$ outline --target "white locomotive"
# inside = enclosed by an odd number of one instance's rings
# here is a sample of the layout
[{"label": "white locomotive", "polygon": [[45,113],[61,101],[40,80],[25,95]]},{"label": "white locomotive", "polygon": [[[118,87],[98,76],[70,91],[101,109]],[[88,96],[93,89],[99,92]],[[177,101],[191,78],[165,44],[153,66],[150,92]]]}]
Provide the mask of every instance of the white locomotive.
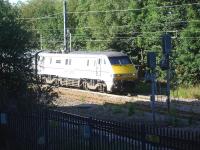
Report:
[{"label": "white locomotive", "polygon": [[136,69],[130,60],[128,56],[120,52],[116,52],[110,51],[112,52],[72,52],[68,54],[52,53],[48,53],[42,52],[37,54],[36,63],[37,74],[46,80],[47,83],[51,83],[55,82],[62,86],[71,87],[75,87],[92,90],[96,90],[104,92],[121,91],[125,91],[129,88],[132,88],[133,83],[136,78]]}]

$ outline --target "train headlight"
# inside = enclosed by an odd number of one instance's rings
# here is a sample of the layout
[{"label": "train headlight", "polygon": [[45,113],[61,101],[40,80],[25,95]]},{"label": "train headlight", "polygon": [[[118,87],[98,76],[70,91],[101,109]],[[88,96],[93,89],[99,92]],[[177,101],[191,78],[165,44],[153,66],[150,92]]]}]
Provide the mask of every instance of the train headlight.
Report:
[{"label": "train headlight", "polygon": [[135,76],[135,74],[134,73],[131,73],[127,74],[112,74],[112,77],[115,78],[131,78]]},{"label": "train headlight", "polygon": [[113,74],[113,78],[122,77],[122,75],[120,74]]}]

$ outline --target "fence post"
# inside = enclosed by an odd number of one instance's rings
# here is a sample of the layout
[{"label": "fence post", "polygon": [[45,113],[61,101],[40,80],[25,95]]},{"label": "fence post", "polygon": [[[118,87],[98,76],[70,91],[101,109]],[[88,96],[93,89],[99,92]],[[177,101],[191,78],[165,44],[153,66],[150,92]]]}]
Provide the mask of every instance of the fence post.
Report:
[{"label": "fence post", "polygon": [[141,138],[142,144],[142,150],[146,150],[146,134],[145,125],[143,123],[141,126],[141,134],[142,140]]},{"label": "fence post", "polygon": [[49,117],[48,113],[48,109],[45,109],[44,115],[45,119],[44,117],[45,121],[45,150],[48,150],[48,134],[49,136],[48,131],[48,115]]},{"label": "fence post", "polygon": [[7,149],[8,145],[9,147],[8,142],[10,140],[9,138],[8,131],[7,127],[8,129],[7,120],[7,114],[5,113],[1,113],[0,111],[0,149]]},{"label": "fence post", "polygon": [[92,117],[89,117],[89,123],[88,121],[89,127],[89,136],[90,134],[89,139],[89,150],[92,150]]}]

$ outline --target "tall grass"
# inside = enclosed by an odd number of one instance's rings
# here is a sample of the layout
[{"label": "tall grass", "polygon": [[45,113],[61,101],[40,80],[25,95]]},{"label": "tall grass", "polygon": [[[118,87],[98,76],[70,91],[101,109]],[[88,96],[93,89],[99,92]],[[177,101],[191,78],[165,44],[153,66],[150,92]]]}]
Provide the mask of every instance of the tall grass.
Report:
[{"label": "tall grass", "polygon": [[174,97],[186,98],[190,98],[199,99],[200,101],[200,85],[196,85],[198,86],[186,87],[180,87],[174,91],[171,91],[171,95]]},{"label": "tall grass", "polygon": [[[175,90],[171,90],[171,96],[178,98],[178,97],[180,98],[184,98],[199,99],[200,101],[200,84],[199,84],[195,86],[187,86],[189,87],[184,86],[180,86],[176,89]],[[151,95],[151,83],[141,82],[143,81],[138,81],[135,86],[134,91],[135,94],[150,95]],[[166,93],[166,85],[167,87],[166,83],[162,82],[158,82],[157,85],[157,94],[160,95],[165,95]]]}]

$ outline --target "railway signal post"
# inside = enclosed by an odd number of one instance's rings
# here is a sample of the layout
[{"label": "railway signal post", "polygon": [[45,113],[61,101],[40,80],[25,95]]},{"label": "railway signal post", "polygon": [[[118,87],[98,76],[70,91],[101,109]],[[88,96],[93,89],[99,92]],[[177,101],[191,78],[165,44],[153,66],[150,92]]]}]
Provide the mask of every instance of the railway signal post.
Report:
[{"label": "railway signal post", "polygon": [[170,110],[170,74],[171,70],[170,65],[170,55],[172,47],[171,36],[169,34],[165,34],[164,36],[163,34],[162,41],[162,45],[164,58],[161,61],[160,66],[162,70],[166,70],[167,85],[166,92],[167,97],[166,101],[167,103],[168,113]]},{"label": "railway signal post", "polygon": [[156,53],[154,52],[148,52],[147,55],[147,64],[150,69],[150,74],[149,74],[151,82],[151,92],[152,92],[150,100],[151,100],[152,118],[154,124],[156,120],[155,117],[155,102],[156,86],[156,77],[155,73],[156,63]]}]

